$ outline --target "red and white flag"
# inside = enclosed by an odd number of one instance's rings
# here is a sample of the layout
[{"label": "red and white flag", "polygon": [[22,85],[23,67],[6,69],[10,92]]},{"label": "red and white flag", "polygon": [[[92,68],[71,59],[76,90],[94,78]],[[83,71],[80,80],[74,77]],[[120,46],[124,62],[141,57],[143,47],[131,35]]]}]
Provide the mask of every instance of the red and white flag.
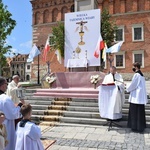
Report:
[{"label": "red and white flag", "polygon": [[102,50],[105,46],[104,42],[101,36],[101,33],[100,35],[95,49],[94,55],[97,59],[98,58],[100,54],[100,50]]},{"label": "red and white flag", "polygon": [[43,61],[46,62],[47,60],[47,53],[50,49],[49,41],[49,37],[48,37],[43,51]]}]

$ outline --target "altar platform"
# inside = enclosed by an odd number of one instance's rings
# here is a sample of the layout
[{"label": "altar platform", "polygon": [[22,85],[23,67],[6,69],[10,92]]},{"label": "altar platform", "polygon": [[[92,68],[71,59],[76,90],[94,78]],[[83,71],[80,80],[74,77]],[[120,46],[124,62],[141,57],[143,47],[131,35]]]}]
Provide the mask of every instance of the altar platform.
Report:
[{"label": "altar platform", "polygon": [[[52,75],[56,77],[56,81],[53,83],[51,88],[41,89],[37,89],[35,94],[34,92],[34,96],[38,96],[38,97],[42,96],[46,97],[63,98],[83,98],[81,99],[87,98],[94,99],[98,99],[98,88],[97,88],[102,82],[105,75],[103,72],[99,72],[94,71],[96,72],[63,72],[55,73]],[[91,82],[90,77],[93,75],[99,75],[101,79],[100,79],[96,85],[96,89],[94,89],[94,85]]]}]

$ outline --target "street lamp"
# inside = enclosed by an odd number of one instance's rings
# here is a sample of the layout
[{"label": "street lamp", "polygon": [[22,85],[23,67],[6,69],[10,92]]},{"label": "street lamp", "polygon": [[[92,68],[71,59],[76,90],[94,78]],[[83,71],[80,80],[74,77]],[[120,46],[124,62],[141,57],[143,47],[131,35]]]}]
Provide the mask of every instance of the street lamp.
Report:
[{"label": "street lamp", "polygon": [[[40,84],[40,58],[39,57],[40,53],[38,56],[38,71],[37,80],[37,84]],[[41,51],[44,47],[44,45],[40,45],[42,46],[38,46],[39,51]]]},{"label": "street lamp", "polygon": [[50,75],[50,61],[47,61],[47,64],[48,70],[47,74]]}]

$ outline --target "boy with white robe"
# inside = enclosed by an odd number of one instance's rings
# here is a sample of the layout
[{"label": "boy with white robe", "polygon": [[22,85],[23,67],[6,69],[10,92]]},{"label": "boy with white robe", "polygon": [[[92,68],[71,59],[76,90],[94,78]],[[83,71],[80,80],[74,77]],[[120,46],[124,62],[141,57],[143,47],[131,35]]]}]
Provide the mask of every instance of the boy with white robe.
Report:
[{"label": "boy with white robe", "polygon": [[4,150],[8,142],[7,139],[7,133],[5,125],[3,123],[5,119],[5,118],[4,114],[0,112],[0,150]]},{"label": "boy with white robe", "polygon": [[6,90],[7,90],[7,86],[8,84],[5,78],[4,77],[0,77],[0,111],[2,111],[3,112],[5,116],[5,120],[4,123],[6,128],[7,134],[7,138],[8,144],[5,149],[6,150],[14,150],[15,146],[15,142],[16,138],[15,133],[15,125],[14,120],[21,117],[20,110],[21,104],[25,102],[23,101],[20,103],[19,103],[17,107],[15,106],[13,101],[10,98],[10,97],[5,94]]},{"label": "boy with white robe", "polygon": [[30,122],[30,120],[32,113],[32,108],[30,104],[26,104],[22,105],[22,106],[20,111],[23,117],[23,120],[20,121],[17,126],[16,134],[17,138],[16,143],[15,150],[44,150],[44,148],[42,144],[40,139],[41,137],[41,132],[40,128],[36,125],[34,123]]}]

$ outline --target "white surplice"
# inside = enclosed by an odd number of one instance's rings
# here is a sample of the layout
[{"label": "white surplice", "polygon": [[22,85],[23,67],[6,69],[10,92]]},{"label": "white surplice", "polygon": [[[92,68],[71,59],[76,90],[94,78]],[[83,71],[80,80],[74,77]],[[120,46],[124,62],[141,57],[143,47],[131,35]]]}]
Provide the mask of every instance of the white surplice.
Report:
[{"label": "white surplice", "polygon": [[4,94],[1,94],[0,97],[0,111],[2,111],[5,115],[6,118],[4,122],[6,128],[7,134],[8,145],[6,146],[5,150],[14,150],[15,148],[15,142],[16,138],[15,133],[15,125],[14,120],[21,117],[20,112],[20,108],[19,106],[15,107],[14,103],[10,98],[10,97]]},{"label": "white surplice", "polygon": [[16,135],[17,136],[15,150],[44,150],[44,148],[42,144],[40,139],[41,137],[41,130],[38,126],[31,122],[27,122],[24,127],[20,127],[19,124],[20,126],[20,121],[17,126]]},{"label": "white surplice", "polygon": [[[106,85],[106,86],[101,85],[100,87],[99,85],[99,108],[100,116],[103,118],[113,119],[117,119],[122,118],[122,107],[125,101],[124,87],[123,80],[122,76],[121,75],[117,73],[114,75],[115,81],[115,83],[113,77],[113,76],[110,72],[110,74],[106,75],[102,83],[102,84],[106,84]],[[116,84],[114,85],[108,85],[108,86],[107,86],[107,84],[112,83]]]},{"label": "white surplice", "polygon": [[18,88],[16,83],[12,80],[8,85],[7,89],[6,94],[11,97],[11,99],[15,102],[13,103],[18,104],[20,100],[17,96],[17,92],[16,92]]},{"label": "white surplice", "polygon": [[138,73],[135,73],[132,79],[132,80],[131,84],[127,85],[126,89],[128,93],[129,91],[130,93],[129,99],[128,101],[135,104],[144,104],[146,105],[148,101],[147,96],[145,82],[145,78]]}]

